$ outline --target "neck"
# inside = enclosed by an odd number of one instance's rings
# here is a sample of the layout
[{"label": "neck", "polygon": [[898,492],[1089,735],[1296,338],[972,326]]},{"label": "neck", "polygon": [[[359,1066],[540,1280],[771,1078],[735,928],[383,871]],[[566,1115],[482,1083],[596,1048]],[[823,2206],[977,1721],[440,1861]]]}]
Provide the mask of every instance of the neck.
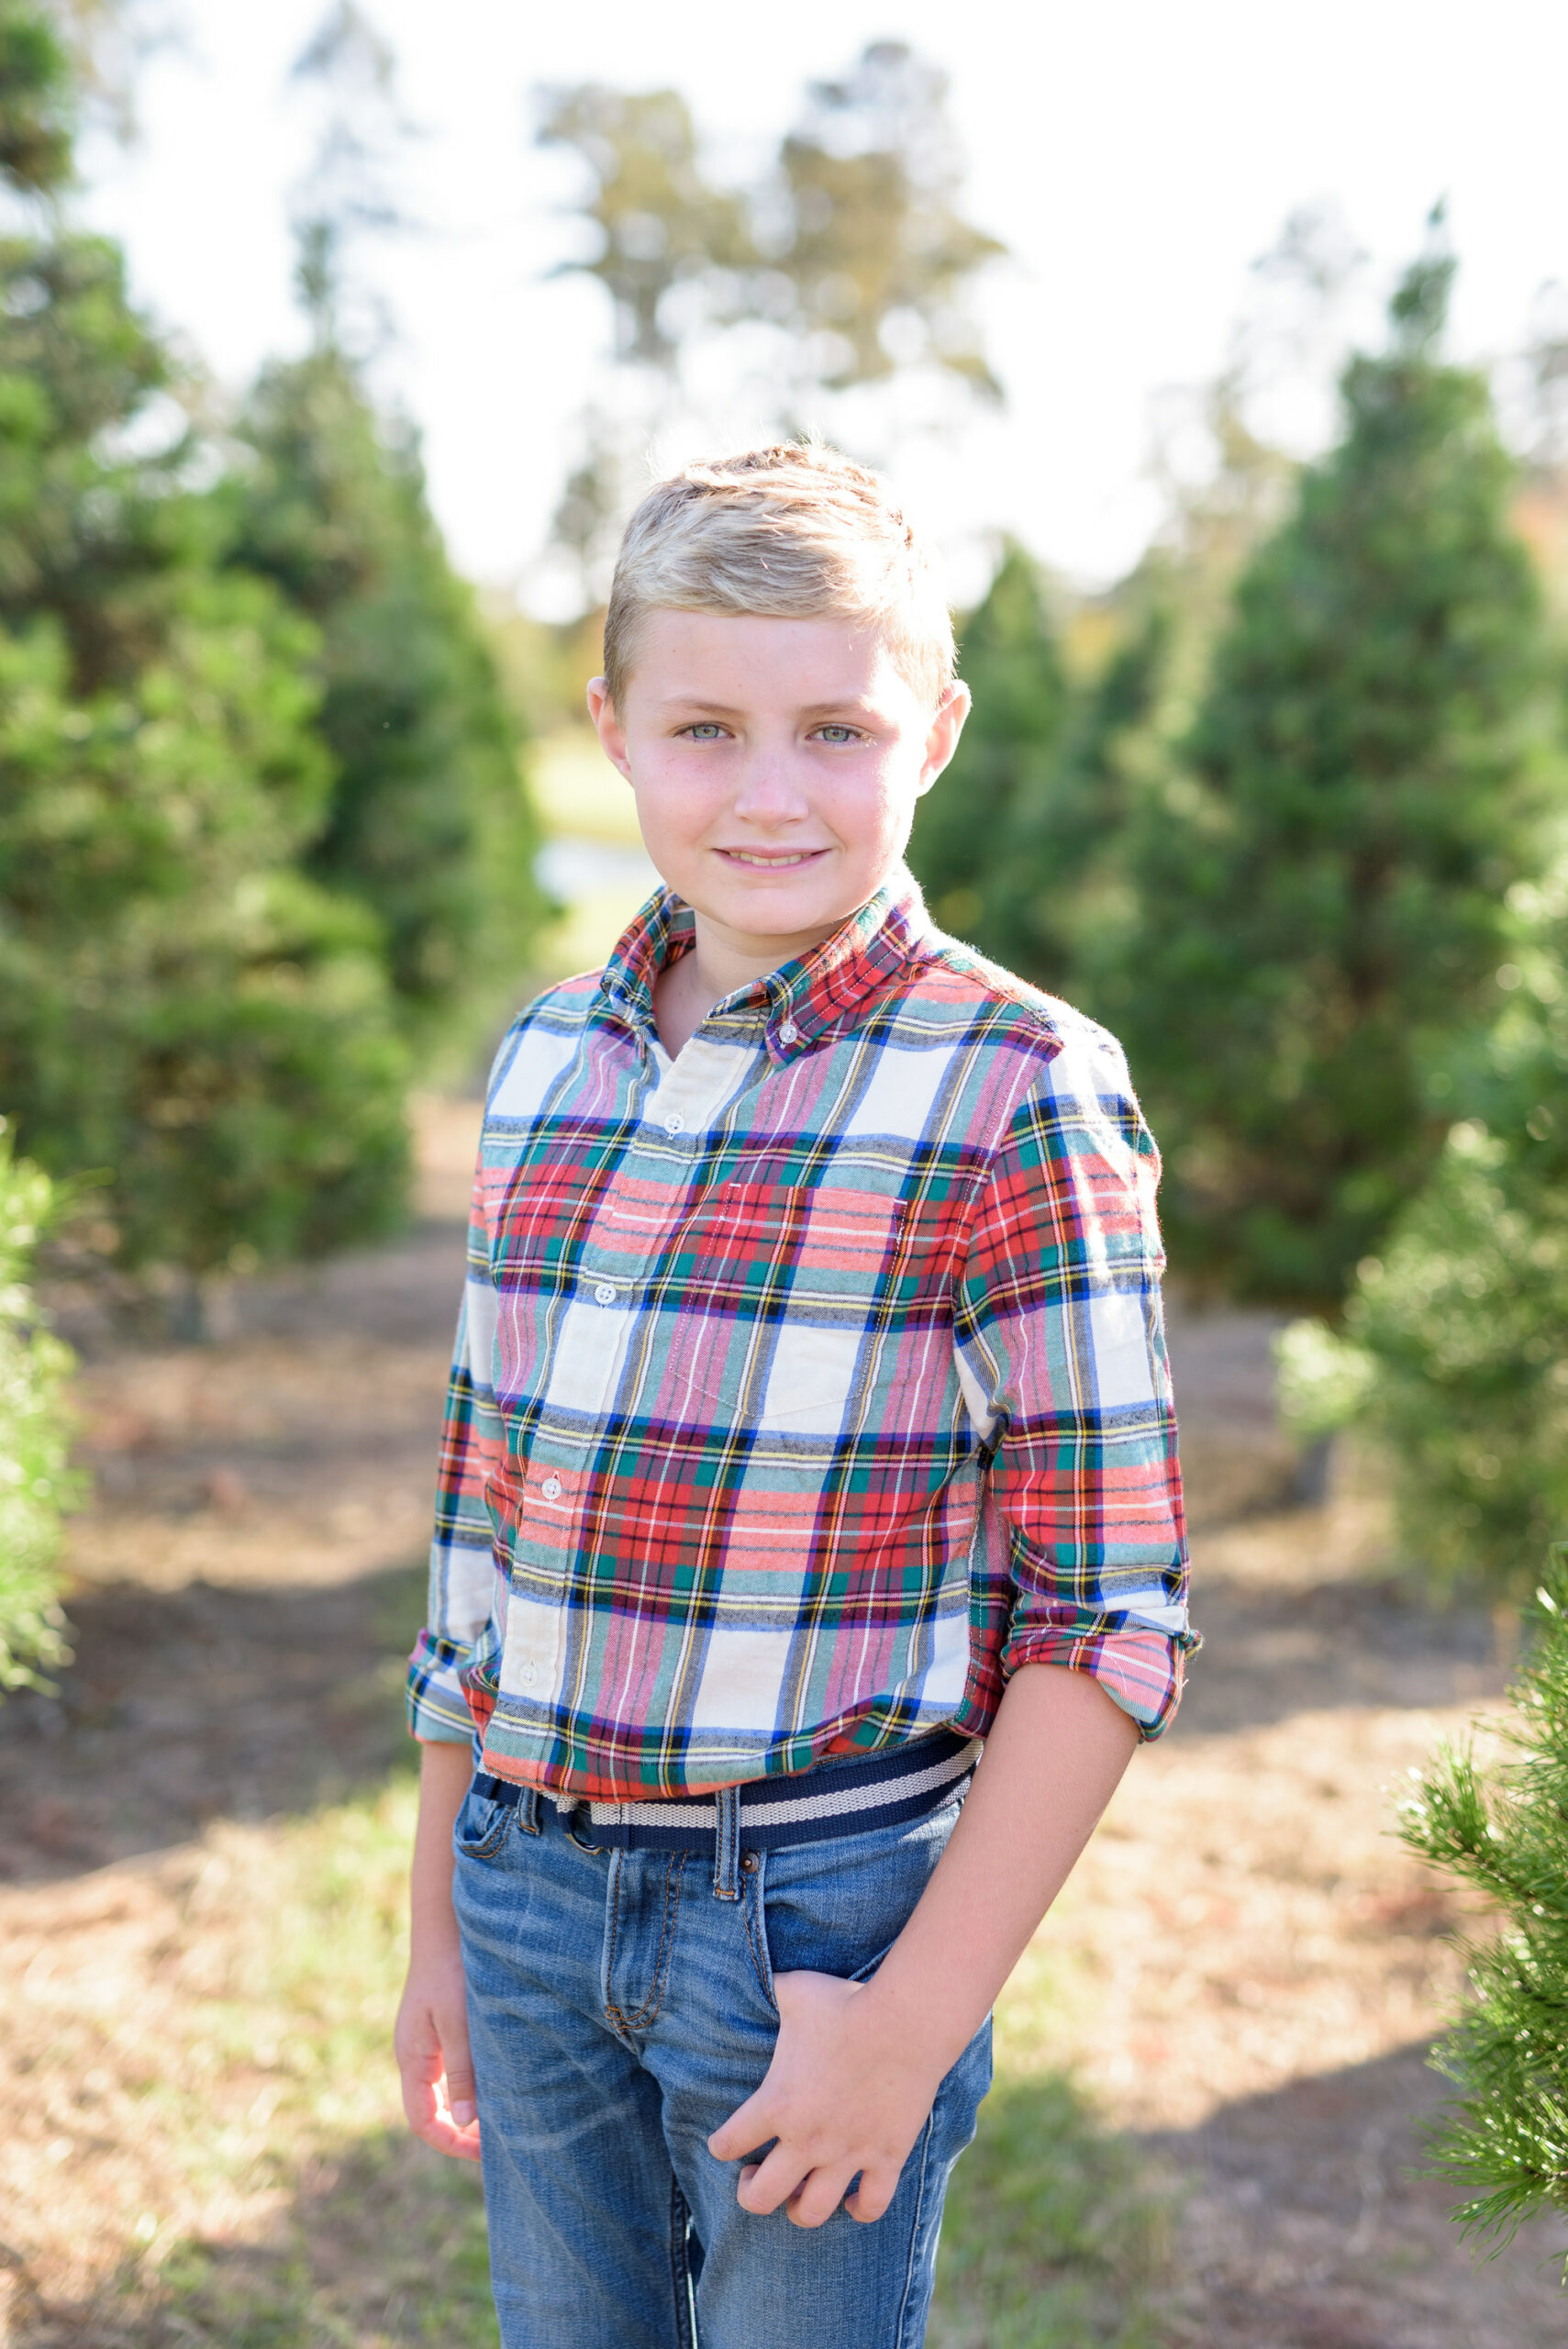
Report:
[{"label": "neck", "polygon": [[672,1057],[677,1054],[717,1002],[805,954],[834,934],[841,923],[803,934],[763,939],[735,932],[695,911],[693,950],[661,973],[655,986],[656,1022],[662,1042]]}]

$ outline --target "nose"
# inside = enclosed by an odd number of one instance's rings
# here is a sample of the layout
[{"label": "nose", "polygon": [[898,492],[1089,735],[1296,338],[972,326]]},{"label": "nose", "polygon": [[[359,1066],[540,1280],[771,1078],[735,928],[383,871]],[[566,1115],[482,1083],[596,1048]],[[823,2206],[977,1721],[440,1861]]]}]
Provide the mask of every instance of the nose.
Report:
[{"label": "nose", "polygon": [[733,806],[736,816],[762,829],[781,829],[802,820],[809,814],[809,801],[796,774],[789,748],[780,744],[756,744],[745,763],[739,781]]}]

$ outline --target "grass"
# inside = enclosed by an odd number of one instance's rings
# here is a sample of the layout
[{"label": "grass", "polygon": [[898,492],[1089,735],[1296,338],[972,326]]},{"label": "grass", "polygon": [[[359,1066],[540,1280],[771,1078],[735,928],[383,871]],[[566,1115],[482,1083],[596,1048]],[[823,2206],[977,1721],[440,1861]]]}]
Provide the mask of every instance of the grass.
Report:
[{"label": "grass", "polygon": [[[486,2282],[484,2212],[474,2172],[434,2157],[402,2128],[389,2039],[405,1960],[404,1887],[415,1790],[402,1771],[377,1793],[293,1821],[215,1829],[181,1876],[161,1879],[169,1914],[149,1912],[130,1934],[90,2040],[59,2046],[60,2062],[100,2084],[98,2146],[117,2135],[117,2163],[75,2177],[97,2211],[98,2269],[66,2289],[25,2292],[16,2311],[17,2343],[110,2344],[122,2349],[374,2349],[437,2341],[446,2349],[493,2349],[496,2337]],[[1051,2017],[1064,1986],[1036,1960],[1001,2021],[999,2081],[955,2178],[943,2244],[932,2349],[1143,2349],[1155,2339],[1149,2314],[1164,2261],[1167,2205],[1048,2057]],[[110,1958],[100,1933],[97,1980]]]},{"label": "grass", "polygon": [[1155,2306],[1170,2261],[1171,2197],[1150,2179],[1128,2141],[1106,2132],[1066,2075],[1047,2071],[999,2079],[983,2109],[977,2140],[954,2170],[942,2237],[930,2349],[1151,2349],[1160,2338]]}]

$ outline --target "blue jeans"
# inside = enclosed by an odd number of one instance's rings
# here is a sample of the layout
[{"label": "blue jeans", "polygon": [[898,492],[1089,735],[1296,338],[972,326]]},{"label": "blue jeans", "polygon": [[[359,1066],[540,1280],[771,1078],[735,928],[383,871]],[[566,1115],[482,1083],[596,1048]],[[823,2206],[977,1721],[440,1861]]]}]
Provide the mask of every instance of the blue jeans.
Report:
[{"label": "blue jeans", "polygon": [[462,1939],[482,2136],[493,2284],[504,2349],[916,2349],[924,2341],[945,2185],[991,2080],[988,2022],[945,2078],[886,2214],[867,2225],[840,2210],[817,2231],[744,2211],[735,2200],[740,2165],[710,2157],[706,2139],[762,2081],[777,2034],[773,1972],[806,1968],[853,1979],[872,1973],[913,1909],[953,1829],[958,1801],[917,1821],[742,1855],[733,1899],[718,1898],[712,1852],[593,1851],[548,1801],[509,1806],[471,1791],[456,1823],[454,1896]]}]

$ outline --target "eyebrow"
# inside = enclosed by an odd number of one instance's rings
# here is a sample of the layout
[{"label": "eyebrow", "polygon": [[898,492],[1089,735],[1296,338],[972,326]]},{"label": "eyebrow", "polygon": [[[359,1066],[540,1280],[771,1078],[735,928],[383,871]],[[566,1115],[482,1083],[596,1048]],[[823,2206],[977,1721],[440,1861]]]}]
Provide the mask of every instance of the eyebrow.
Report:
[{"label": "eyebrow", "polygon": [[[739,718],[746,714],[737,707],[704,700],[698,696],[675,694],[666,697],[662,706],[667,714],[677,710],[702,714],[710,718]],[[822,718],[854,712],[869,717],[876,714],[873,705],[863,696],[850,696],[841,699],[807,706],[795,714],[805,718]]]}]

